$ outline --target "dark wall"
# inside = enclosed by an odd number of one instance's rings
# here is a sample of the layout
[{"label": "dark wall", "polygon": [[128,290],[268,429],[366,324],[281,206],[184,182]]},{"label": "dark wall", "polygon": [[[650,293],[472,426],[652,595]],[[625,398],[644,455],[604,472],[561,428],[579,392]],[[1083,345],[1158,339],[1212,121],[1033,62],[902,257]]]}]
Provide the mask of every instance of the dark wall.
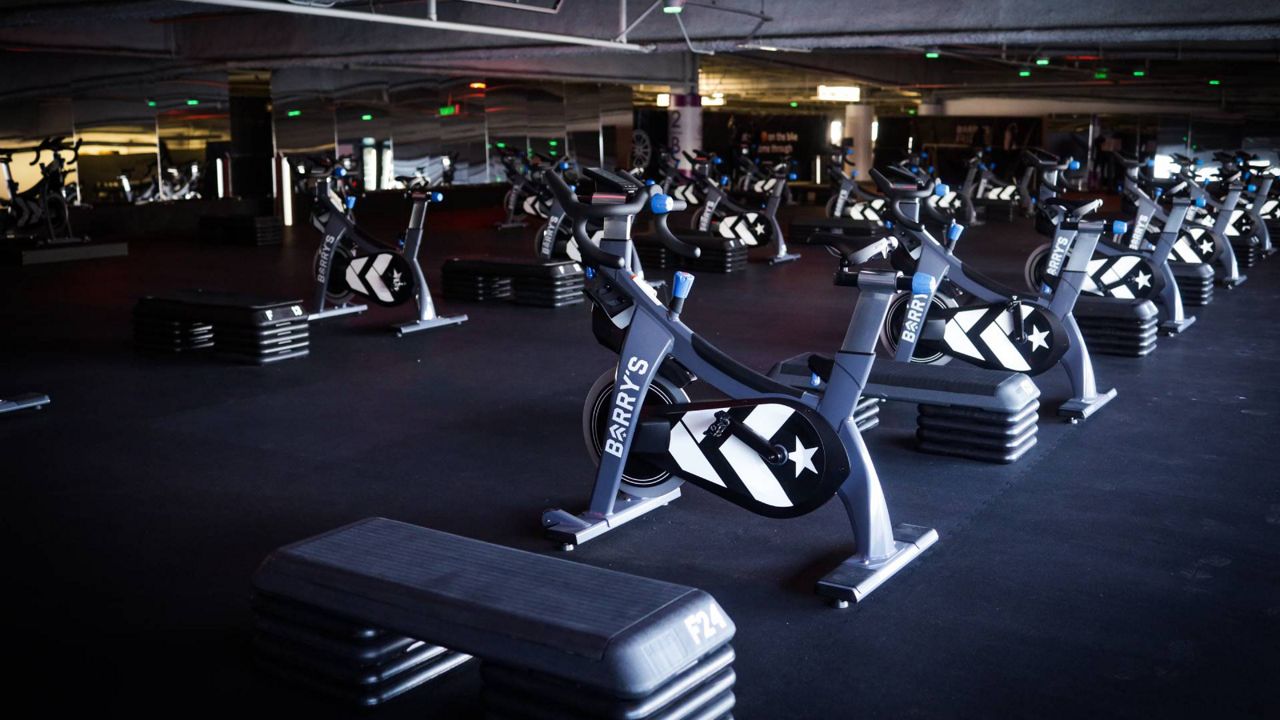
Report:
[{"label": "dark wall", "polygon": [[934,117],[901,116],[880,118],[875,158],[877,165],[893,163],[906,157],[909,142],[915,151],[929,151],[931,161],[944,181],[957,183],[964,179],[965,164],[976,148],[992,148],[987,154],[989,161],[995,163],[997,175],[1011,178],[1023,147],[1039,145],[1042,141],[1043,123],[1039,117],[966,117],[956,116]]},{"label": "dark wall", "polygon": [[788,155],[796,161],[795,168],[800,180],[813,180],[813,157],[826,156],[828,120],[825,116],[774,114],[753,114],[703,110],[703,127],[704,149],[715,152],[725,157],[743,153],[765,161],[777,161]]}]

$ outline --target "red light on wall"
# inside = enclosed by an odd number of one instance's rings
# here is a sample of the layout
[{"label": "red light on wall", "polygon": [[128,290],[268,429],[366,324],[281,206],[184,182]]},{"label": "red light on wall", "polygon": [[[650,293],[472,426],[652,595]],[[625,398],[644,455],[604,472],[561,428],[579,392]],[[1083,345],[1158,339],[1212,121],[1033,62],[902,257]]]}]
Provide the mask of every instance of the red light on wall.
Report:
[{"label": "red light on wall", "polygon": [[1070,61],[1097,61],[1101,59],[1101,57],[1096,55],[1069,55],[1064,57],[1065,60]]}]

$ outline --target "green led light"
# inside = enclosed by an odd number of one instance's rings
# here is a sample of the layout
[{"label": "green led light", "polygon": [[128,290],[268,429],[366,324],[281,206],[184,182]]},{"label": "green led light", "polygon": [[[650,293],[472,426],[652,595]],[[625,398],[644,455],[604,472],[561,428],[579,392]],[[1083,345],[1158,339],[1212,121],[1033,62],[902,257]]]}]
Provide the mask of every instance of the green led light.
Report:
[{"label": "green led light", "polygon": [[1018,74],[1021,78],[1031,77],[1031,70],[1020,70]]},{"label": "green led light", "polygon": [[1035,64],[1039,66],[1046,66],[1050,64],[1050,60],[1047,58],[1039,58],[1035,60]]},{"label": "green led light", "polygon": [[915,109],[910,109],[907,111],[908,115],[913,115],[913,116],[917,114],[917,110]]},{"label": "green led light", "polygon": [[667,6],[663,8],[663,12],[667,14],[678,14],[682,13],[683,8],[680,6]]},{"label": "green led light", "polygon": [[1146,72],[1143,70],[1136,70],[1131,74],[1135,77],[1141,78],[1146,76]]},{"label": "green led light", "polygon": [[791,101],[788,105],[792,108],[797,108],[798,106],[798,102],[796,101]]},{"label": "green led light", "polygon": [[371,114],[364,114],[359,118],[363,121],[369,121],[373,120],[373,115]]},{"label": "green led light", "polygon": [[497,148],[502,149],[506,148],[506,144],[503,142],[499,142],[495,144]]},{"label": "green led light", "polygon": [[555,147],[559,145],[557,140],[551,140],[550,139],[549,144],[551,147]]},{"label": "green led light", "polygon": [[1099,71],[1094,73],[1094,79],[1103,80],[1108,79],[1108,73],[1105,71]]},{"label": "green led light", "polygon": [[940,53],[935,51],[930,51],[925,53],[925,59],[937,59],[940,57]]},{"label": "green led light", "polygon": [[199,105],[200,101],[196,99],[189,99],[185,101],[188,106],[195,106]]},{"label": "green led light", "polygon": [[550,156],[557,156],[557,154],[558,154],[556,150],[550,150],[549,153]]},{"label": "green led light", "polygon": [[297,117],[302,114],[302,110],[290,110],[286,112],[288,117]]},{"label": "green led light", "polygon": [[457,105],[452,105],[448,106],[441,106],[438,111],[440,116],[451,116],[456,114],[459,109]]},{"label": "green led light", "polygon": [[153,108],[157,106],[157,102],[153,100],[148,100],[147,103],[148,107],[153,107]]},{"label": "green led light", "polygon": [[1212,86],[1217,86],[1221,84],[1221,81],[1216,79],[1212,79],[1208,81],[1208,84]]}]

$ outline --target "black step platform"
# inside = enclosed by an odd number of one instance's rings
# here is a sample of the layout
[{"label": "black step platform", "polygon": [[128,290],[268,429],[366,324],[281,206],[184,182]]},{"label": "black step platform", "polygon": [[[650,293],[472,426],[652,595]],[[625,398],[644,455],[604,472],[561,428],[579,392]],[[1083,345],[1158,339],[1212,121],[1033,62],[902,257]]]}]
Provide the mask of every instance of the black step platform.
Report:
[{"label": "black step platform", "polygon": [[580,264],[573,261],[539,262],[520,259],[497,260],[453,258],[443,264],[444,293],[447,298],[459,300],[481,301],[493,299],[508,299],[520,304],[542,307],[561,307],[583,303],[584,274]]},{"label": "black step platform", "polygon": [[263,216],[245,215],[205,215],[200,218],[199,229],[201,239],[206,242],[252,246],[279,245],[283,240],[284,228],[282,220],[270,215]]},{"label": "black step platform", "polygon": [[[868,406],[866,402],[886,400],[916,403],[918,407],[916,439],[922,451],[990,462],[1011,463],[1019,459],[1037,443],[1039,390],[1027,375],[971,367],[954,363],[943,366],[878,361],[872,366],[868,384],[853,415],[861,431],[878,425],[878,406]],[[809,392],[820,392],[825,385],[820,382],[815,386],[812,354],[806,353],[783,361],[772,368],[769,375],[780,382]]]},{"label": "black step platform", "polygon": [[789,243],[804,244],[809,244],[811,236],[817,233],[827,233],[848,234],[856,237],[869,235],[882,230],[883,226],[879,223],[869,220],[857,220],[850,218],[812,218],[792,220],[788,227],[787,237]]},{"label": "black step platform", "polygon": [[722,274],[741,272],[748,266],[749,249],[745,241],[739,238],[726,238],[712,234],[691,233],[678,235],[679,239],[697,246],[700,250],[699,258],[680,258],[683,265],[690,270]]},{"label": "black step platform", "polygon": [[1210,304],[1213,298],[1215,273],[1211,265],[1202,263],[1182,263],[1170,261],[1169,265],[1175,277],[1184,306],[1191,307],[1201,307]]},{"label": "black step platform", "polygon": [[316,690],[366,705],[382,703],[476,657],[481,658],[485,717],[519,720],[548,718],[729,719],[734,702],[733,624],[712,597],[703,591],[503,547],[382,518],[371,518],[274,551],[254,576],[255,651],[262,666]]},{"label": "black step platform", "polygon": [[1159,330],[1159,311],[1150,300],[1137,301],[1113,298],[1090,296],[1080,296],[1072,312],[1091,353],[1136,357],[1146,356],[1156,349]]},{"label": "black step platform", "polygon": [[953,363],[941,366],[914,363],[878,362],[872,368],[865,394],[892,401],[915,402],[918,406],[916,438],[921,451],[995,463],[1014,463],[1036,445],[1038,433],[1039,388],[1024,374],[970,367]]},{"label": "black step platform", "polygon": [[1244,238],[1236,236],[1230,239],[1239,269],[1244,270],[1252,268],[1264,259],[1264,255],[1261,243],[1255,241],[1251,238]]},{"label": "black step platform", "polygon": [[212,350],[221,357],[239,362],[262,365],[305,356],[309,353],[309,325],[300,300],[282,300],[239,294],[194,289],[141,298],[133,311],[135,346],[142,351],[167,354]]},{"label": "black step platform", "polygon": [[42,244],[30,239],[10,237],[0,237],[0,265],[13,265],[22,266],[128,256],[128,242],[105,242],[81,240],[48,244]]},{"label": "black step platform", "polygon": [[678,268],[680,258],[654,237],[646,235],[636,235],[633,240],[634,245],[641,264],[646,272],[658,270],[668,270]]}]

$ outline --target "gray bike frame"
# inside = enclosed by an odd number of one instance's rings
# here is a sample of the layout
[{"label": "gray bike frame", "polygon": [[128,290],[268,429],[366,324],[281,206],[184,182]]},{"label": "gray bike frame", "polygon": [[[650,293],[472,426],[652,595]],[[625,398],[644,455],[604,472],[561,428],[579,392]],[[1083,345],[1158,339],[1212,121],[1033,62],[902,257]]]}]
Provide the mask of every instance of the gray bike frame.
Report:
[{"label": "gray bike frame", "polygon": [[[850,473],[837,492],[848,516],[858,551],[819,583],[819,592],[841,604],[862,599],[938,539],[936,530],[908,525],[893,527],[878,476],[852,416],[873,365],[877,333],[896,290],[897,274],[864,272],[859,275],[860,295],[826,389],[820,397],[805,393],[798,400],[816,410],[834,429],[850,458]],[[623,386],[626,369],[641,361],[647,363],[647,373],[626,376],[637,388],[633,405],[623,407],[615,391],[609,410],[609,418],[619,412],[634,413],[642,406],[655,374],[668,356],[731,399],[797,401],[795,395],[766,393],[750,388],[705,359],[693,347],[694,332],[641,288],[628,269],[601,268],[597,270],[633,302],[625,340],[620,351],[615,388]],[[543,521],[550,535],[570,547],[605,533],[622,524],[679,498],[679,487],[656,498],[640,498],[622,493],[624,469],[635,433],[634,426],[625,435],[619,455],[602,452],[588,510],[578,516],[559,509],[544,514]],[[630,227],[633,218],[605,218],[601,250],[622,257],[633,257]]]},{"label": "gray bike frame", "polygon": [[[1068,349],[1059,362],[1068,375],[1073,395],[1058,408],[1058,414],[1074,421],[1087,418],[1116,396],[1116,389],[1098,392],[1089,351],[1072,311],[1082,290],[1089,262],[1103,231],[1103,222],[1071,222],[1063,221],[1056,230],[1053,246],[1066,252],[1058,283],[1049,295],[1031,296],[1022,301],[1042,307],[1061,320],[1069,342]],[[920,253],[915,272],[936,278],[931,293],[917,295],[914,299],[924,299],[924,308],[929,308],[942,282],[946,280],[983,303],[1009,302],[1010,297],[969,277],[962,261],[924,229],[918,231],[903,226],[919,243]],[[914,338],[899,335],[895,360],[909,363],[919,339],[918,333]],[[919,205],[917,199],[899,200],[899,207],[908,218],[918,221]]]}]

